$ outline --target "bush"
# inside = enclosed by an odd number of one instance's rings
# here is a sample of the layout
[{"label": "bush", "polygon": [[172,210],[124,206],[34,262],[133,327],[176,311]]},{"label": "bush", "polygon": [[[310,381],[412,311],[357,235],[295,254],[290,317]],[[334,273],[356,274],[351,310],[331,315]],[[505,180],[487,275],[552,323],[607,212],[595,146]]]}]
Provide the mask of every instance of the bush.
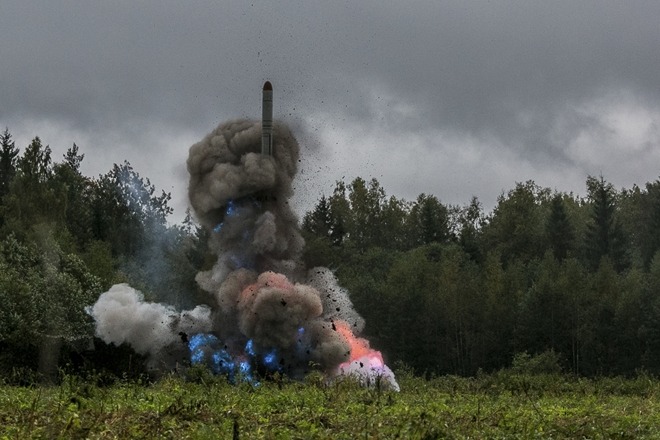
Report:
[{"label": "bush", "polygon": [[518,374],[534,375],[549,374],[559,374],[562,370],[560,363],[560,356],[553,350],[549,350],[537,355],[531,356],[527,352],[519,353],[514,356],[511,368],[511,372]]}]

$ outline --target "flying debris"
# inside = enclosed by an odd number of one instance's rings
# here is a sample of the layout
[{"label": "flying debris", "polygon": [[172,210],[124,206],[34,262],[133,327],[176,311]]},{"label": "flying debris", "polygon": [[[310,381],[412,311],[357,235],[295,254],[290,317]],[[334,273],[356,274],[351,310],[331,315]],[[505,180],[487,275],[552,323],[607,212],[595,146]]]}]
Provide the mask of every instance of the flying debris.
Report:
[{"label": "flying debris", "polygon": [[273,155],[273,90],[272,85],[268,80],[264,84],[262,94],[262,129],[261,150],[261,154],[271,156]]}]

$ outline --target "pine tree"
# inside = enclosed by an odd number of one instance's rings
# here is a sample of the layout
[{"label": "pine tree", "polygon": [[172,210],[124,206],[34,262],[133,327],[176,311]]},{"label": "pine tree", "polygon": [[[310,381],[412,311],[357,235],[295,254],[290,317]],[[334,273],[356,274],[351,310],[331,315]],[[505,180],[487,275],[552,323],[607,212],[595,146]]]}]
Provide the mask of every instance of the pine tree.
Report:
[{"label": "pine tree", "polygon": [[563,261],[568,255],[572,248],[575,237],[574,230],[569,220],[564,204],[562,196],[558,194],[551,200],[551,210],[546,225],[546,233],[548,238],[549,244],[555,258],[559,261]]},{"label": "pine tree", "polygon": [[418,197],[410,212],[409,219],[409,232],[412,237],[412,241],[415,246],[433,243],[443,243],[447,241],[450,235],[448,223],[448,210],[435,196],[422,193]]},{"label": "pine tree", "polygon": [[624,232],[616,218],[616,206],[615,202],[616,194],[612,184],[606,182],[602,176],[598,179],[590,176],[587,180],[587,185],[590,199],[592,203],[592,209],[591,220],[587,227],[585,249],[586,256],[590,269],[595,270],[599,265],[602,257],[608,256],[619,273],[628,266],[628,259],[626,251]]},{"label": "pine tree", "polygon": [[16,173],[17,157],[20,151],[16,147],[8,128],[6,128],[4,132],[0,136],[0,199],[6,195],[9,191],[9,186]]}]

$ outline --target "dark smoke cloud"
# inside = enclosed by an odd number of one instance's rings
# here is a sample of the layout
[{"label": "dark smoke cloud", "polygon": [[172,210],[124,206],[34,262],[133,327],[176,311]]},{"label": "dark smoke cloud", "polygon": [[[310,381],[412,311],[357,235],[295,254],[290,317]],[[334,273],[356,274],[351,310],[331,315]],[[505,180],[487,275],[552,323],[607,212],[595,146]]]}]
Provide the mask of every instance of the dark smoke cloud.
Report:
[{"label": "dark smoke cloud", "polygon": [[211,245],[220,258],[212,277],[223,279],[227,269],[256,265],[263,270],[273,270],[289,272],[295,267],[295,260],[299,259],[304,243],[297,226],[297,219],[287,200],[292,194],[292,181],[297,170],[299,146],[289,129],[280,124],[274,124],[274,153],[273,157],[260,155],[261,124],[245,120],[237,120],[220,125],[202,140],[191,147],[187,165],[190,176],[189,191],[190,203],[202,225],[216,231],[212,236]]}]

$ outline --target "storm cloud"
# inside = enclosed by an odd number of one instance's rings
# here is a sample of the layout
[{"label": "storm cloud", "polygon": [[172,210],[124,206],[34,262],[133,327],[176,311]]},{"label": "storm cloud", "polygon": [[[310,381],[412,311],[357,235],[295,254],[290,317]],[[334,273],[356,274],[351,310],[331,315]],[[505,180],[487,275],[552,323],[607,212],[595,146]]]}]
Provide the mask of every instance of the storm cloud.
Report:
[{"label": "storm cloud", "polygon": [[656,1],[458,1],[398,3],[363,2],[188,2],[161,1],[94,3],[75,1],[22,2],[11,0],[0,3],[0,125],[9,127],[21,149],[37,134],[53,148],[56,159],[75,141],[86,155],[83,171],[93,176],[126,159],[165,191],[172,191],[179,216],[186,206],[186,148],[219,121],[240,117],[257,118],[260,111],[260,88],[266,78],[274,82],[274,116],[290,125],[305,150],[295,186],[297,211],[308,208],[341,177],[376,177],[389,193],[410,199],[422,192],[435,194],[446,203],[467,203],[472,195],[480,196],[486,207],[493,205],[498,194],[518,181],[533,179],[540,185],[584,194],[585,176],[601,174],[618,187],[656,179],[660,147],[660,58],[658,54],[660,4]]}]

